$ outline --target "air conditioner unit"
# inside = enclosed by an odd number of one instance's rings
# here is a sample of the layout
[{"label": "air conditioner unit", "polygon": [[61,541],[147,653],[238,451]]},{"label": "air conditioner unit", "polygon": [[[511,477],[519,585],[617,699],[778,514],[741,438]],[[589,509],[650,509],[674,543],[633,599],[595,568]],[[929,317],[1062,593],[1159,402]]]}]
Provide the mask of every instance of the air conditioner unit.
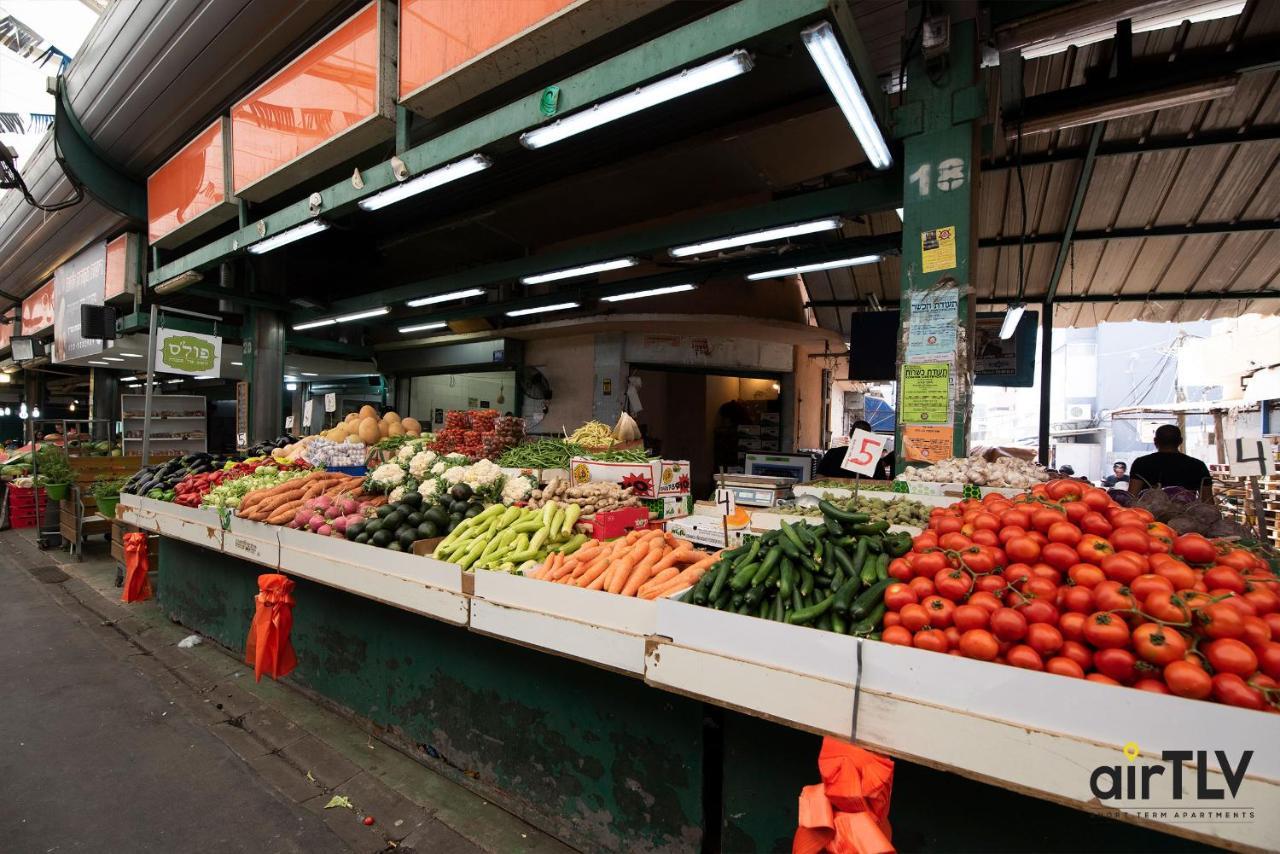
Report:
[{"label": "air conditioner unit", "polygon": [[1092,418],[1092,407],[1088,404],[1073,404],[1066,407],[1066,417],[1068,421],[1088,420]]}]

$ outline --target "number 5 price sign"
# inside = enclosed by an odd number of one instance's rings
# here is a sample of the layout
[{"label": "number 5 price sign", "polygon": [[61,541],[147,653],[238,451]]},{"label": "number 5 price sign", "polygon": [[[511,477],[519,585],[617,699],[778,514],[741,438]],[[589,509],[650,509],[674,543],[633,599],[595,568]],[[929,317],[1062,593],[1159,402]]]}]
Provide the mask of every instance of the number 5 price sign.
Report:
[{"label": "number 5 price sign", "polygon": [[841,465],[845,469],[856,473],[855,484],[855,499],[860,485],[860,475],[873,476],[880,460],[887,438],[858,428],[852,436]]}]

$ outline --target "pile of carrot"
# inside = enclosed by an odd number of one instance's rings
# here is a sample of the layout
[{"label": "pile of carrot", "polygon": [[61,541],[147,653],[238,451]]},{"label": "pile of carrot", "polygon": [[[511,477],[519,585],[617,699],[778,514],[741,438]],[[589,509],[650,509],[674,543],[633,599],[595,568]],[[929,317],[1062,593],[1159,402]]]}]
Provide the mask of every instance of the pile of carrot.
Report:
[{"label": "pile of carrot", "polygon": [[273,524],[283,524],[289,521],[306,500],[323,495],[334,497],[347,493],[358,499],[364,496],[359,492],[363,478],[334,472],[317,471],[303,477],[291,479],[277,486],[248,493],[240,502],[237,513],[241,518]]},{"label": "pile of carrot", "polygon": [[633,531],[622,538],[607,542],[591,540],[570,555],[552,553],[544,565],[533,573],[532,577],[557,583],[647,599],[660,598],[691,586],[716,562],[719,553],[709,555],[697,550],[689,542],[658,530]]}]

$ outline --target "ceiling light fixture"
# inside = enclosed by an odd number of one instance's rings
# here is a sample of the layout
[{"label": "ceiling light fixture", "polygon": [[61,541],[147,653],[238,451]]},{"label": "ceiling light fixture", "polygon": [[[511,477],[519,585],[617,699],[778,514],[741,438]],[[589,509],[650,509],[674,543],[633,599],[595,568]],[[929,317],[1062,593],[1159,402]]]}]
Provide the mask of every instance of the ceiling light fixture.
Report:
[{"label": "ceiling light fixture", "polygon": [[181,377],[176,379],[166,380],[165,383],[168,384],[178,384],[184,381]]},{"label": "ceiling light fixture", "polygon": [[614,98],[599,102],[578,112],[570,114],[549,124],[523,133],[519,138],[522,145],[530,149],[537,149],[707,87],[729,80],[752,69],[754,63],[749,53],[740,49],[703,64],[687,69]]},{"label": "ceiling light fixture", "polygon": [[324,231],[330,229],[330,224],[324,220],[313,219],[294,227],[256,242],[246,247],[251,254],[263,254],[285,245]]},{"label": "ceiling light fixture", "polygon": [[683,257],[713,252],[725,249],[772,241],[840,228],[842,224],[840,217],[829,217],[824,219],[777,227],[749,233],[718,238],[708,241],[671,248],[668,253],[674,257]]},{"label": "ceiling light fixture", "polygon": [[1069,110],[1025,118],[1015,126],[1012,122],[1006,129],[1007,138],[1014,140],[1019,132],[1024,136],[1057,131],[1104,121],[1135,116],[1230,96],[1235,93],[1242,76],[1237,74],[1228,74],[1209,79],[1174,85],[1159,89],[1148,89],[1136,94],[1118,96]]},{"label": "ceiling light fixture", "polygon": [[440,329],[447,327],[447,322],[443,321],[431,322],[401,327],[397,330],[402,334]]},{"label": "ceiling light fixture", "polygon": [[885,169],[892,165],[892,157],[887,144],[864,93],[841,47],[832,25],[825,21],[804,29],[801,34],[805,46],[859,142],[872,166],[877,169]]},{"label": "ceiling light fixture", "polygon": [[873,254],[804,265],[776,269],[748,274],[745,279],[755,281],[805,273],[878,263],[882,256]]},{"label": "ceiling light fixture", "polygon": [[657,288],[601,297],[602,302],[617,302],[649,297],[690,291],[696,289],[696,284],[683,284]]},{"label": "ceiling light fixture", "polygon": [[194,270],[188,270],[173,277],[155,286],[154,291],[157,295],[166,295],[174,293],[199,282],[203,279],[203,274]]},{"label": "ceiling light fixture", "polygon": [[334,325],[337,321],[333,318],[326,318],[292,325],[293,331],[299,331],[321,327],[329,325]]},{"label": "ceiling light fixture", "polygon": [[483,295],[488,292],[483,288],[471,288],[423,297],[408,301],[406,305],[410,307],[418,307]]},{"label": "ceiling light fixture", "polygon": [[108,366],[109,364],[108,362],[99,360],[91,360],[86,362],[88,363],[86,364],[104,366]]},{"label": "ceiling light fixture", "polygon": [[141,354],[120,351],[116,351],[117,355],[130,358],[139,358]]},{"label": "ceiling light fixture", "polygon": [[230,363],[230,364],[234,366],[243,366],[243,362],[239,361],[234,361]]},{"label": "ceiling light fixture", "polygon": [[999,334],[1000,340],[1008,340],[1015,334],[1021,319],[1025,311],[1025,303],[1018,303],[1008,306]]},{"label": "ceiling light fixture", "polygon": [[301,372],[301,376],[308,377],[314,377],[318,376],[318,373],[312,372]]},{"label": "ceiling light fixture", "polygon": [[559,311],[581,307],[578,302],[564,302],[531,308],[508,311],[504,314],[509,317],[515,317],[539,313]]},{"label": "ceiling light fixture", "polygon": [[374,309],[366,310],[339,316],[334,319],[336,323],[342,323],[375,317],[387,314],[390,310],[387,306]]},{"label": "ceiling light fixture", "polygon": [[395,203],[409,197],[487,169],[493,164],[488,157],[478,154],[474,154],[465,158],[409,179],[402,183],[360,200],[357,205],[365,211],[374,211]]},{"label": "ceiling light fixture", "polygon": [[125,360],[121,358],[109,356],[104,356],[103,359],[108,362],[124,362]]},{"label": "ceiling light fixture", "polygon": [[604,261],[596,262],[581,266],[568,268],[522,277],[520,281],[526,285],[534,285],[571,278],[581,277],[603,272],[627,268],[635,266],[640,262],[632,256]]}]

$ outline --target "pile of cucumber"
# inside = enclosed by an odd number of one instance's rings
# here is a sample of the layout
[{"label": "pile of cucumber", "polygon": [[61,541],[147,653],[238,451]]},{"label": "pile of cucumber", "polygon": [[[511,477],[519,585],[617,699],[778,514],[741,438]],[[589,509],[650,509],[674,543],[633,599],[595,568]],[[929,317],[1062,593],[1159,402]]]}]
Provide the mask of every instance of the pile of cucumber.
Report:
[{"label": "pile of cucumber", "polygon": [[887,534],[888,522],[871,520],[868,514],[845,511],[825,500],[820,505],[822,524],[789,524],[783,520],[780,528],[756,537],[740,547],[724,552],[719,560],[685,596],[682,601],[736,613],[862,637],[878,638],[885,609],[882,596],[892,580],[888,575],[888,562],[907,553],[913,544],[908,533]]}]

